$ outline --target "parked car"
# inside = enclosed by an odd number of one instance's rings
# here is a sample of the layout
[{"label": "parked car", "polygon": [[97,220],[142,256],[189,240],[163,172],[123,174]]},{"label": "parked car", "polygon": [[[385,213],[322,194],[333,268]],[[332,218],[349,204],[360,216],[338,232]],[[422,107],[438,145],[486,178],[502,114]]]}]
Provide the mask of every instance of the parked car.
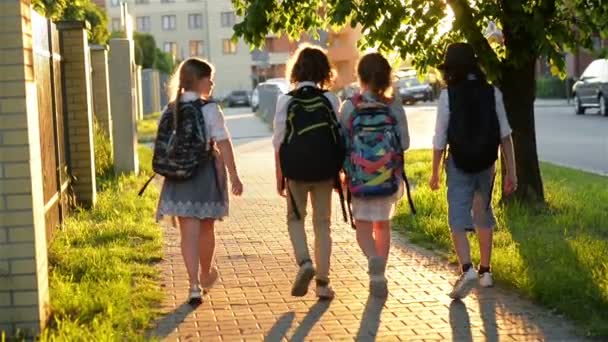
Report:
[{"label": "parked car", "polygon": [[407,78],[402,78],[396,81],[395,89],[401,97],[404,104],[409,103],[415,103],[419,101],[432,101],[434,98],[434,94],[432,86],[426,81],[422,82],[421,83],[417,77],[405,77]]},{"label": "parked car", "polygon": [[258,85],[253,91],[250,98],[251,107],[253,112],[255,112],[258,110],[259,106],[259,90]]},{"label": "parked car", "polygon": [[228,107],[239,106],[248,106],[250,105],[250,101],[248,92],[243,90],[237,90],[230,92],[224,99],[224,101]]},{"label": "parked car", "polygon": [[608,59],[596,59],[586,68],[581,77],[573,86],[573,95],[575,112],[578,116],[584,114],[587,108],[598,108],[601,115],[608,116]]}]

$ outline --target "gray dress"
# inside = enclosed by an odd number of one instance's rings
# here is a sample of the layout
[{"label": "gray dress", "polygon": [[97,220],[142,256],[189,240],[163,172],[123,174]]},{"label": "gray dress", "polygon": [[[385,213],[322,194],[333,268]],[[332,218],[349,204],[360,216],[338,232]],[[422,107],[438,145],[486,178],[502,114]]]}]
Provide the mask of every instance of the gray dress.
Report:
[{"label": "gray dress", "polygon": [[193,177],[185,181],[164,180],[160,196],[157,213],[157,220],[161,220],[165,216],[187,217],[201,219],[222,219],[228,215],[229,201],[229,197],[227,193],[227,180],[226,173],[222,172],[223,164],[220,159],[216,159],[202,164],[198,169]]},{"label": "gray dress", "polygon": [[[158,205],[156,217],[159,222],[165,216],[185,217],[201,219],[222,219],[228,215],[229,207],[229,195],[227,189],[227,180],[226,169],[222,157],[217,156],[212,160],[201,164],[193,177],[185,181],[164,180]],[[229,138],[221,109],[214,103],[201,108],[205,119],[205,129],[209,138],[218,141]],[[182,101],[191,101],[197,98],[196,94],[187,92],[182,95]]]}]

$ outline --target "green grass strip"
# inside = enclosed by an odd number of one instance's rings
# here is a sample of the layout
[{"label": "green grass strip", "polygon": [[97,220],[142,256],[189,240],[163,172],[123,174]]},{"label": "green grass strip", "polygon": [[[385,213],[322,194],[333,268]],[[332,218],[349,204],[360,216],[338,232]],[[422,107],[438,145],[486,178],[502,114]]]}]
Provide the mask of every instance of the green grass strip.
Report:
[{"label": "green grass strip", "polygon": [[[493,201],[498,223],[495,233],[492,263],[494,277],[499,283],[515,289],[540,303],[565,315],[576,322],[584,334],[592,336],[608,336],[608,178],[579,171],[542,163],[541,167],[545,186],[547,205],[542,208],[533,208],[516,203],[505,205],[500,204],[501,184],[499,177],[496,182]],[[428,186],[431,168],[431,151],[413,151],[406,154],[406,170],[415,188],[413,193],[418,215],[412,217],[405,201],[400,203],[395,220],[395,228],[406,235],[415,243],[449,252],[449,259],[455,262],[447,220],[447,201],[445,185],[439,192],[432,192]],[[474,261],[479,260],[477,239],[472,235],[470,239]],[[445,182],[445,171],[441,178]]]},{"label": "green grass strip", "polygon": [[158,271],[154,264],[162,258],[162,234],[154,219],[154,212],[159,191],[153,186],[149,187],[143,197],[137,197],[137,192],[150,173],[151,150],[140,146],[139,155],[142,171],[140,176],[125,176],[101,179],[96,208],[89,210],[76,210],[57,233],[49,248],[51,315],[49,326],[41,336],[41,341],[144,341],[144,332],[156,316],[162,293],[158,285]]}]

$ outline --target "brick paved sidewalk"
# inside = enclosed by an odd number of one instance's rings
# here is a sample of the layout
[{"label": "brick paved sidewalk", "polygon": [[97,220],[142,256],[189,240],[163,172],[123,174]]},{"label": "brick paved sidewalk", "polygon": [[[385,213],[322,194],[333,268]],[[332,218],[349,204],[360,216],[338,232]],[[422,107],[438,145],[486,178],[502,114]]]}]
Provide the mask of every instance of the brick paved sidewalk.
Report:
[{"label": "brick paved sidewalk", "polygon": [[168,341],[261,341],[346,340],[411,341],[418,340],[491,341],[532,340],[571,341],[578,340],[570,324],[508,291],[496,288],[475,291],[462,302],[450,300],[447,295],[456,276],[455,270],[433,254],[412,245],[395,233],[387,272],[390,294],[385,302],[368,297],[366,262],[357,244],[353,230],[341,221],[340,212],[335,202],[331,279],[338,296],[331,302],[317,302],[312,291],[303,299],[290,296],[291,282],[297,270],[285,223],[285,204],[275,195],[273,155],[269,139],[260,137],[269,134],[266,127],[253,117],[242,115],[228,116],[228,123],[236,142],[242,142],[237,149],[238,164],[245,186],[245,196],[231,199],[231,217],[217,226],[217,263],[221,278],[198,309],[183,303],[187,295],[188,282],[179,247],[179,232],[173,228],[165,228],[165,257],[160,266],[166,297],[162,307],[163,314],[154,335]]}]

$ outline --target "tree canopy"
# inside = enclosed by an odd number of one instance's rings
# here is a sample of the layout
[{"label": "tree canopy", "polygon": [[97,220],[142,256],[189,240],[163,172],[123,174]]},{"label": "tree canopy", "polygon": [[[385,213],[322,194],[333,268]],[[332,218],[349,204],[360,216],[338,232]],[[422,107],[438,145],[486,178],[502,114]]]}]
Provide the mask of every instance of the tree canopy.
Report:
[{"label": "tree canopy", "polygon": [[90,25],[88,32],[88,37],[90,42],[96,44],[106,44],[110,35],[108,29],[108,18],[105,12],[90,0],[32,0],[34,8],[53,20],[86,20]]},{"label": "tree canopy", "polygon": [[[484,67],[492,79],[501,79],[501,63],[517,64],[539,56],[546,56],[557,70],[564,71],[563,50],[574,49],[578,46],[590,47],[592,35],[599,33],[608,33],[608,4],[602,0],[499,0],[495,1],[477,0],[437,0],[392,0],[388,1],[364,0],[233,0],[237,13],[245,19],[235,26],[235,35],[257,46],[262,45],[267,34],[282,32],[297,40],[303,31],[315,34],[316,29],[336,27],[347,25],[361,25],[364,33],[361,44],[367,47],[375,47],[384,52],[397,50],[403,57],[410,56],[417,67],[421,69],[438,64],[448,43],[455,41],[465,40],[474,45]],[[483,34],[491,22],[504,32],[505,45],[496,44],[492,47]],[[509,44],[526,41],[525,50]],[[448,4],[453,14],[452,18],[448,16]]]},{"label": "tree canopy", "polygon": [[[232,0],[238,15],[244,19],[235,26],[235,38],[240,37],[257,47],[263,45],[267,34],[285,33],[296,41],[304,31],[316,36],[318,30],[360,25],[363,33],[360,45],[376,48],[381,52],[397,52],[404,58],[409,58],[420,71],[439,64],[448,43],[465,40],[473,46],[482,66],[489,77],[503,92],[505,105],[513,132],[519,185],[516,195],[518,199],[544,203],[544,193],[537,155],[534,115],[535,83],[535,66],[539,57],[547,57],[554,73],[563,75],[565,68],[564,51],[592,46],[592,37],[599,35],[608,36],[608,3],[603,0],[360,0]],[[494,25],[500,32],[501,39],[492,43],[487,32]]]}]

